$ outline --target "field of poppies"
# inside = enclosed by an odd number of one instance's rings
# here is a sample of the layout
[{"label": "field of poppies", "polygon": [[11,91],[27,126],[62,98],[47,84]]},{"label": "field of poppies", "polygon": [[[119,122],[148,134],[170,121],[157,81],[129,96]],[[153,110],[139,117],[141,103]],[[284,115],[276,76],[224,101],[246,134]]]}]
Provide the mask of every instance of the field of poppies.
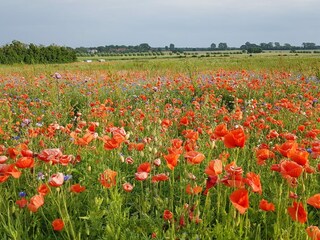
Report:
[{"label": "field of poppies", "polygon": [[148,61],[58,65],[13,66],[0,68],[0,239],[215,239],[320,239],[320,70],[319,59],[287,58],[275,57],[270,59],[182,60]]}]

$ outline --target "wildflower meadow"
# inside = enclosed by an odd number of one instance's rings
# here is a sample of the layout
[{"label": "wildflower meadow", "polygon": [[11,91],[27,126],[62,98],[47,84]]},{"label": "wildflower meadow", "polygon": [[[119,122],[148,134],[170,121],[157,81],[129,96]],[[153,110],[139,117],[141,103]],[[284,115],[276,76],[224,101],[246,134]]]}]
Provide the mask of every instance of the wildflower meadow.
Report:
[{"label": "wildflower meadow", "polygon": [[320,72],[319,58],[269,56],[264,58],[246,57],[231,59],[189,59],[118,61],[99,63],[77,63],[60,65],[0,66],[0,239],[240,239],[320,239]]}]

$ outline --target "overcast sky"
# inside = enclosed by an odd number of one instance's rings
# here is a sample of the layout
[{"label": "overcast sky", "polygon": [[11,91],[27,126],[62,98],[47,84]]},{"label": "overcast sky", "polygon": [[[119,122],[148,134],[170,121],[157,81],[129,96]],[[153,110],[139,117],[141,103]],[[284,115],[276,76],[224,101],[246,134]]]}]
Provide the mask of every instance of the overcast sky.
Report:
[{"label": "overcast sky", "polygon": [[208,47],[213,43],[226,42],[228,46],[239,47],[247,41],[252,43],[271,42],[289,43],[296,46],[301,46],[302,42],[313,42],[320,46],[320,0],[0,0],[0,45],[11,43],[13,39],[26,43],[31,43],[47,45],[54,44],[75,47],[85,46],[126,45],[137,45],[141,43],[148,43],[153,47],[163,47],[173,43],[177,47]]}]

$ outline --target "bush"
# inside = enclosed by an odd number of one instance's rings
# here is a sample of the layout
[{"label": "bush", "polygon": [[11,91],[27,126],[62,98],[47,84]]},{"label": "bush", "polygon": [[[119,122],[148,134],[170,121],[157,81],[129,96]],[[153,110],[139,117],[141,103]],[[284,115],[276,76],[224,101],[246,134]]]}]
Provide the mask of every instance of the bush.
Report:
[{"label": "bush", "polygon": [[15,63],[34,64],[43,63],[41,64],[52,63],[62,63],[75,62],[77,58],[76,53],[72,48],[56,46],[57,45],[51,45],[47,47],[43,46],[37,46],[33,44],[24,44],[18,41],[13,41],[11,44],[3,46],[0,50],[0,64],[13,64]]}]

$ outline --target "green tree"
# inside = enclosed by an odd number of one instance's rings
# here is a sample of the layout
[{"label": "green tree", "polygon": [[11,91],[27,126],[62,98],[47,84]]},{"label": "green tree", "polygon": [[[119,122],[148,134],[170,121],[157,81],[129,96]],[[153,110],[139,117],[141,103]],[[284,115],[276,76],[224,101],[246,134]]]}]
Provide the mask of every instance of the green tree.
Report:
[{"label": "green tree", "polygon": [[284,46],[285,49],[287,50],[291,50],[292,47],[289,43],[285,43]]},{"label": "green tree", "polygon": [[278,42],[274,42],[274,48],[276,49],[280,49],[281,47],[280,43]]},{"label": "green tree", "polygon": [[261,47],[257,47],[254,46],[250,47],[247,49],[247,53],[261,53],[262,51]]},{"label": "green tree", "polygon": [[222,42],[218,44],[218,48],[221,50],[227,50],[228,48],[227,43],[222,43]]},{"label": "green tree", "polygon": [[150,50],[151,48],[148,43],[143,43],[139,45],[139,51],[142,52],[146,52]]},{"label": "green tree", "polygon": [[47,47],[43,46],[37,46],[33,44],[28,45],[22,43],[18,41],[13,41],[11,44],[3,46],[0,50],[0,63],[5,64],[24,63],[28,64],[39,63],[61,63],[72,62],[76,61],[76,52],[71,48],[61,47],[53,45]]},{"label": "green tree", "polygon": [[302,45],[304,49],[315,49],[316,48],[316,44],[315,43],[307,42],[303,42]]}]

